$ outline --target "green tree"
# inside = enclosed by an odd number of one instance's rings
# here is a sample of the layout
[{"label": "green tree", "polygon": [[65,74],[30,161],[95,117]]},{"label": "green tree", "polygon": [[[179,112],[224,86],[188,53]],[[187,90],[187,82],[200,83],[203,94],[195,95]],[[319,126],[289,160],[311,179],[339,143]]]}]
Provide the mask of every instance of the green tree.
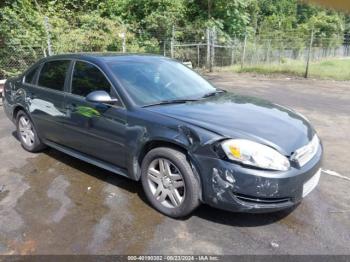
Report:
[{"label": "green tree", "polygon": [[[256,39],[251,43],[254,47],[258,44],[268,47],[293,49],[296,53],[308,44],[311,30],[315,30],[315,44],[328,48],[340,44],[344,32],[350,34],[350,21],[349,17],[333,11],[327,11],[319,7],[311,6],[296,0],[136,0],[1,0],[0,5],[0,61],[2,65],[0,74],[12,74],[26,66],[30,61],[47,53],[47,34],[44,24],[44,18],[48,17],[51,27],[49,31],[53,45],[53,49],[55,53],[85,51],[120,51],[122,43],[122,33],[126,31],[127,51],[160,52],[170,39],[172,35],[172,28],[175,27],[175,36],[177,41],[186,42],[195,42],[206,41],[206,28],[215,26],[218,34],[218,41],[223,44],[230,44],[230,40],[234,37],[243,39],[244,35],[248,33],[249,37]],[[16,70],[8,70],[7,63],[16,64]]]},{"label": "green tree", "polygon": [[[193,0],[188,2],[187,7],[187,16],[189,21],[194,22],[199,21],[206,25],[210,25],[215,24],[222,30],[229,35],[238,35],[236,36],[244,35],[247,29],[247,27],[250,21],[249,14],[249,6],[255,2],[251,0],[248,1],[244,0],[211,0],[207,1],[199,0]],[[210,20],[212,21],[210,24]]]},{"label": "green tree", "polygon": [[0,13],[0,45],[1,43],[0,52],[0,62],[1,66],[0,71],[0,78],[4,75],[12,75],[17,73],[17,68],[23,69],[35,61],[38,57],[42,56],[45,43],[45,34],[43,22],[43,18],[33,5],[30,0],[21,0],[19,1],[6,1],[1,8]]}]

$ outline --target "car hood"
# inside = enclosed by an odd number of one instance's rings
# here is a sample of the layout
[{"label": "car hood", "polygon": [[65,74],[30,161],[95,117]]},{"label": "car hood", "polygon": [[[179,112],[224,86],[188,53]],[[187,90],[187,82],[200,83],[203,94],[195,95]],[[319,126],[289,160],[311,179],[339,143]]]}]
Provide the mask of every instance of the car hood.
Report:
[{"label": "car hood", "polygon": [[304,117],[288,108],[257,98],[237,95],[230,93],[223,93],[202,100],[180,104],[160,105],[147,108],[152,111],[211,131],[228,138],[241,138],[250,139],[273,147],[285,155],[290,155],[297,149],[307,144],[312,138],[315,132],[308,122]]}]

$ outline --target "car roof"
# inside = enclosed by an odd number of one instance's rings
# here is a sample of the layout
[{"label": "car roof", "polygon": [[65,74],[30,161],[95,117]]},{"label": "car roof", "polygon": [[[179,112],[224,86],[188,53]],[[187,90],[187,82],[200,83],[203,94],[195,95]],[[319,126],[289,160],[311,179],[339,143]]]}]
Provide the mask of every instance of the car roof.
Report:
[{"label": "car roof", "polygon": [[171,60],[173,59],[163,56],[154,54],[138,53],[129,53],[107,52],[89,52],[85,53],[71,53],[55,55],[48,56],[43,58],[39,60],[21,74],[24,75],[34,68],[45,62],[63,59],[73,59],[82,60],[93,63],[98,64],[104,63],[121,62],[145,62],[167,60]]},{"label": "car roof", "polygon": [[56,55],[51,56],[44,59],[45,60],[69,59],[79,59],[91,61],[102,61],[106,62],[123,61],[127,60],[128,61],[133,61],[148,60],[150,59],[155,60],[164,59],[168,60],[169,58],[159,55],[152,54],[128,53],[106,52],[99,52],[97,53],[72,53]]}]

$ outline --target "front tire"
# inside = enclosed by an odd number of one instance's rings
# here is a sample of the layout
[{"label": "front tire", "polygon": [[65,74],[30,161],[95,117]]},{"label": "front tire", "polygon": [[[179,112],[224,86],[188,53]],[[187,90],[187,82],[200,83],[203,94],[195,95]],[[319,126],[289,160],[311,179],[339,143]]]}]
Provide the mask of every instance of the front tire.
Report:
[{"label": "front tire", "polygon": [[17,136],[19,139],[23,148],[28,151],[31,152],[37,152],[45,148],[45,146],[41,141],[38,136],[37,132],[31,119],[24,111],[19,111],[16,118],[17,134]]},{"label": "front tire", "polygon": [[186,155],[179,151],[171,148],[163,147],[153,149],[147,153],[142,162],[141,172],[141,180],[146,197],[155,209],[170,217],[176,218],[183,217],[191,213],[200,203],[199,199],[200,191],[199,183],[194,174],[190,164],[186,159]]}]

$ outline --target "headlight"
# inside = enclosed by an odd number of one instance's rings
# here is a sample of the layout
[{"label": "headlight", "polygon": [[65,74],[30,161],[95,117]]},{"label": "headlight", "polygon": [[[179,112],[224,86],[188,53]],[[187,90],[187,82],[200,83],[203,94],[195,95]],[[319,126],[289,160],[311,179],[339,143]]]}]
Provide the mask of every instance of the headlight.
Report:
[{"label": "headlight", "polygon": [[269,147],[249,140],[239,139],[233,139],[225,141],[221,144],[222,148],[226,154],[229,159],[243,163],[243,164],[261,168],[266,169],[284,171],[288,170],[290,166],[289,160],[284,156],[275,150]]}]

